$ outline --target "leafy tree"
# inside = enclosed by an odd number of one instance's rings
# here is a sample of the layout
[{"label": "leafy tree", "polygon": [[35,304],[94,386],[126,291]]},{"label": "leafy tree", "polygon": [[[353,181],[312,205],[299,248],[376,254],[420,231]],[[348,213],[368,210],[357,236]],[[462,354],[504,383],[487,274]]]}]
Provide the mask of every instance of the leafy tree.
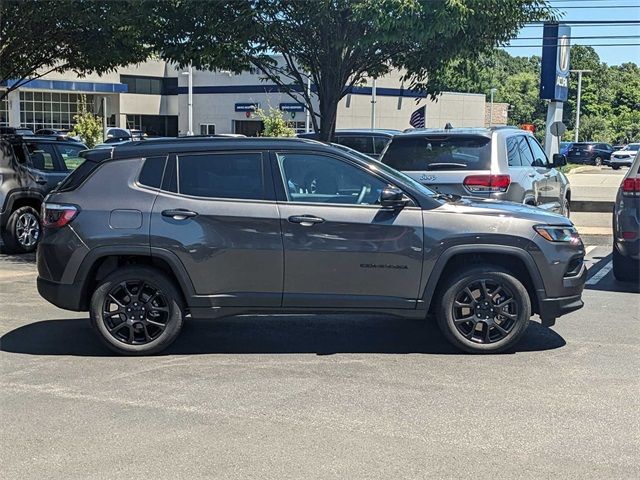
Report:
[{"label": "leafy tree", "polygon": [[285,119],[282,110],[270,108],[268,113],[261,109],[256,110],[257,116],[261,119],[264,124],[264,128],[262,135],[266,137],[295,137],[295,131]]},{"label": "leafy tree", "polygon": [[5,91],[0,91],[0,99],[29,80],[38,78],[51,72],[72,70],[79,74],[102,73],[112,70],[118,66],[145,60],[151,51],[141,36],[148,29],[140,28],[148,19],[143,6],[150,2],[130,0],[104,1],[80,0],[0,0],[0,83],[13,81]]},{"label": "leafy tree", "polygon": [[93,148],[97,144],[103,141],[103,128],[102,119],[95,115],[87,109],[86,98],[83,94],[78,104],[78,114],[73,117],[75,124],[73,129],[70,133],[71,136],[79,136],[88,148]]}]

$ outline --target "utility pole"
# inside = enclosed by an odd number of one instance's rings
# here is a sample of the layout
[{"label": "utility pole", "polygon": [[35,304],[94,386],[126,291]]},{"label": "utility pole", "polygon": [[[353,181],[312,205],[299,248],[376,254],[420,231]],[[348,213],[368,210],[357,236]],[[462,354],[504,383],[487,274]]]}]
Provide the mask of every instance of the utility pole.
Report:
[{"label": "utility pole", "polygon": [[193,127],[193,69],[190,61],[187,72],[182,72],[183,75],[188,75],[188,127],[187,136],[194,136]]},{"label": "utility pole", "polygon": [[493,115],[494,97],[494,93],[498,90],[495,88],[491,88],[490,91],[490,112],[489,127],[493,126]]},{"label": "utility pole", "polygon": [[372,105],[371,110],[371,130],[375,129],[376,106],[376,80],[374,77],[373,82],[372,88],[371,105]]},{"label": "utility pole", "polygon": [[578,73],[578,84],[577,99],[576,110],[575,133],[575,142],[577,143],[579,140],[580,113],[581,107],[581,99],[582,77],[583,73],[590,73],[593,71],[584,69],[582,70],[569,70],[573,73]]},{"label": "utility pole", "polygon": [[[305,128],[305,132],[308,133],[310,132],[311,126],[310,110],[309,106],[307,106],[306,111]],[[307,83],[306,88],[307,98],[310,104],[311,102],[311,76],[309,73],[307,76]]]}]

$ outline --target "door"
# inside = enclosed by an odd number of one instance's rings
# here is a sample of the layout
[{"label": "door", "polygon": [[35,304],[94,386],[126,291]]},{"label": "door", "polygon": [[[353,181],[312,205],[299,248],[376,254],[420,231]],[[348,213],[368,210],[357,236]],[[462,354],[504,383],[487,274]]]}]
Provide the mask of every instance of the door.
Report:
[{"label": "door", "polygon": [[381,191],[388,185],[382,178],[340,157],[316,152],[279,152],[274,155],[278,184],[285,200],[279,204],[285,254],[283,305],[289,307],[361,308],[415,308],[422,271],[423,255],[423,228],[422,211],[412,205],[398,211],[382,209],[378,203]]},{"label": "door", "polygon": [[526,173],[527,191],[524,201],[527,203],[532,203],[537,206],[543,205],[543,197],[546,180],[544,176],[545,171],[539,167],[535,165],[535,159],[525,136],[520,134],[517,138],[518,151],[521,163]]},{"label": "door", "polygon": [[34,181],[42,191],[45,194],[54,188],[60,182],[65,179],[68,173],[64,165],[53,144],[41,142],[28,142],[25,143],[29,156],[29,169]]},{"label": "door", "polygon": [[154,205],[151,223],[151,246],[168,250],[177,256],[190,276],[196,294],[208,297],[212,306],[281,306],[283,271],[283,250],[278,209],[273,193],[273,183],[270,170],[261,152],[251,151],[188,153],[169,160],[162,189]]},{"label": "door", "polygon": [[562,205],[561,197],[563,194],[561,187],[562,183],[560,178],[560,174],[549,162],[544,151],[535,138],[527,137],[534,159],[534,166],[539,173],[544,177],[539,187],[541,207],[561,213]]}]

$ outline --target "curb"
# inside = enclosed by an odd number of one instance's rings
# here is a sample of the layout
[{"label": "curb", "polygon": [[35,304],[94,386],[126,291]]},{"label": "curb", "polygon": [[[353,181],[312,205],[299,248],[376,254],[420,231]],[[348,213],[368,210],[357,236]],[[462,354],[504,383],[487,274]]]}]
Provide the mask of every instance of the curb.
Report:
[{"label": "curb", "polygon": [[589,212],[608,213],[612,213],[614,208],[615,202],[613,201],[580,200],[571,200],[571,210],[577,212]]}]

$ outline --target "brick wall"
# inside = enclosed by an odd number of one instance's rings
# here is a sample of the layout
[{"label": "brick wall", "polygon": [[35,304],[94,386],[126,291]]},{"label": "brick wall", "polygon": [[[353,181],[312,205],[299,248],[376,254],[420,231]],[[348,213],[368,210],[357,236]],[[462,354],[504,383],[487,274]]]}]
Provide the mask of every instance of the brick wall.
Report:
[{"label": "brick wall", "polygon": [[490,103],[488,100],[485,105],[485,126],[494,125],[506,125],[508,117],[508,111],[509,103],[493,103],[493,122],[490,121],[491,109]]}]

